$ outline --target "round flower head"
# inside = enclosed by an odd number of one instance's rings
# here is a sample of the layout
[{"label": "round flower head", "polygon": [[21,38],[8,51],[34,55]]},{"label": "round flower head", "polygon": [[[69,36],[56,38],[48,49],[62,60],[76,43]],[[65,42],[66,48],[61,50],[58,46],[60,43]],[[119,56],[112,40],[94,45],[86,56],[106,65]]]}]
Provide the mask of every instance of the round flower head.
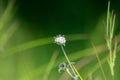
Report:
[{"label": "round flower head", "polygon": [[60,35],[56,36],[54,40],[56,44],[60,45],[64,45],[65,47],[66,40],[64,36]]},{"label": "round flower head", "polygon": [[65,70],[66,68],[66,64],[67,63],[63,62],[59,64],[59,71],[58,69],[59,73],[61,70]]}]

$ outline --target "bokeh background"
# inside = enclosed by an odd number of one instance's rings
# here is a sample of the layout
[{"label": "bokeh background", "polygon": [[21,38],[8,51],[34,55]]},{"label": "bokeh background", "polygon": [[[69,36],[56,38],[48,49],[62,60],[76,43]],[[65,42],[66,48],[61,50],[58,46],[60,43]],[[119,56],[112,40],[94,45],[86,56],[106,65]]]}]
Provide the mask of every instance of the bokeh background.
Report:
[{"label": "bokeh background", "polygon": [[[69,76],[62,73],[58,73],[58,63],[66,61],[59,46],[55,44],[54,43],[54,37],[59,34],[65,35],[65,37],[67,37],[67,41],[68,40],[66,44],[65,49],[68,55],[71,55],[74,53],[88,49],[92,47],[91,43],[93,43],[98,46],[99,45],[105,44],[105,41],[106,17],[108,0],[17,0],[13,1],[9,0],[0,0],[0,14],[1,22],[0,26],[4,26],[3,29],[0,29],[1,36],[5,34],[5,36],[1,37],[1,42],[0,51],[1,55],[0,66],[0,80],[44,80],[44,75],[49,78],[46,80],[67,80],[66,76],[68,77]],[[120,21],[120,4],[119,6],[120,1],[118,0],[111,0],[111,10],[112,12],[112,8],[116,14],[115,36],[119,34],[120,27],[119,19]],[[53,65],[53,69],[47,70],[48,67],[52,56],[55,56],[54,53],[58,53],[57,59],[53,61],[55,61]],[[92,77],[93,79],[91,80],[104,80],[101,76],[101,71],[98,69],[97,73],[99,73],[99,74],[93,73]],[[75,54],[73,59],[72,56],[71,56],[71,60],[78,62],[82,59],[88,57],[87,54],[85,57],[84,53],[79,53],[80,58],[74,57],[76,56]],[[120,71],[119,66],[120,63],[118,59],[117,62],[116,60],[117,64],[116,71],[115,80],[120,80],[119,75]],[[84,74],[88,75],[87,73],[95,63],[93,61],[93,65],[87,64],[89,65],[84,65],[86,66],[85,70],[80,70],[82,74]],[[105,68],[106,73],[108,78],[111,78],[109,73],[108,75],[109,69],[107,63],[103,65]],[[89,53],[89,51],[85,51],[85,53]],[[86,80],[90,80],[90,78],[86,78]],[[11,28],[10,27],[11,25],[15,26]],[[8,33],[7,31],[8,28]]]}]

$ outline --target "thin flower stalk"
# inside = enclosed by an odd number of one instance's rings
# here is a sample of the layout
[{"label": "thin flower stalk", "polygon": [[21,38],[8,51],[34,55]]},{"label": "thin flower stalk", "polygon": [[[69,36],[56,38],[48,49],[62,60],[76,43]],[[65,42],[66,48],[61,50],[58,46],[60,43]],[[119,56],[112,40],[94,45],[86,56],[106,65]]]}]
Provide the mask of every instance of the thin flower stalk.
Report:
[{"label": "thin flower stalk", "polygon": [[66,58],[69,65],[71,69],[74,74],[75,77],[76,74],[73,68],[69,59],[70,58],[68,58],[63,46],[61,44],[61,47],[65,57]]},{"label": "thin flower stalk", "polygon": [[[78,75],[75,70],[67,55],[64,48],[66,41],[65,37],[64,36],[58,35],[59,36],[55,37],[55,43],[61,46],[61,48],[66,59],[68,63],[67,67],[66,64],[67,63],[63,63],[59,65],[59,72],[62,70],[64,70],[70,75],[73,80],[78,80]],[[69,67],[71,70],[71,71],[69,71]],[[82,80],[84,79],[79,78]],[[72,71],[72,73],[70,72]]]}]

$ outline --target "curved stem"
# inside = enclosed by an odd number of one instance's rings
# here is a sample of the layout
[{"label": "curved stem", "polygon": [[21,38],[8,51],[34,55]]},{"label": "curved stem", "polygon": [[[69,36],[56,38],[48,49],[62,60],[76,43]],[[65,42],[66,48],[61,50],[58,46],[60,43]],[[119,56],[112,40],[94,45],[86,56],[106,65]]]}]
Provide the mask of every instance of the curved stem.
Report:
[{"label": "curved stem", "polygon": [[73,79],[74,77],[70,72],[68,68],[66,68],[66,71]]}]

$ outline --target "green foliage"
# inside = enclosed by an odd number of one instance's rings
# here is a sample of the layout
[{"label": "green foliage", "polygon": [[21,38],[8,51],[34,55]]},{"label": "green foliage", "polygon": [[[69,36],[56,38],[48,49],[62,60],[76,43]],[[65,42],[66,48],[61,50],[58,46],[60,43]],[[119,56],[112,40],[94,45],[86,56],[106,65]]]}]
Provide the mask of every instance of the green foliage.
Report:
[{"label": "green foliage", "polygon": [[[17,32],[25,33],[20,30],[20,28],[19,21],[15,19],[16,20],[13,19],[14,15],[13,11],[14,5],[14,1],[11,1],[6,8],[2,14],[0,14],[0,62],[1,66],[0,67],[0,80],[70,80],[70,76],[65,73],[58,73],[58,66],[60,62],[66,61],[64,56],[60,55],[62,54],[61,50],[54,45],[53,36],[49,37],[40,38],[35,40],[31,40],[24,42],[17,44],[13,45],[12,44],[16,41],[22,39],[17,39],[18,37],[24,39],[25,41],[27,38],[28,34],[20,35]],[[117,43],[118,45],[120,41],[119,38],[120,35],[117,35],[115,40],[114,37],[115,20],[115,16],[112,11],[112,13],[110,13],[110,1],[108,4],[107,18],[106,23],[106,37],[107,47],[103,37],[101,40],[97,38],[105,35],[101,34],[102,31],[101,26],[97,26],[94,30],[95,32],[89,34],[73,34],[75,33],[68,35],[67,33],[65,36],[68,42],[67,45],[76,43],[78,44],[77,46],[73,46],[65,47],[69,49],[66,51],[70,51],[72,52],[67,54],[71,62],[75,62],[74,70],[78,75],[81,80],[98,80],[96,79],[102,80],[119,80],[119,74],[114,74],[116,73],[115,66],[119,66],[116,64],[117,58],[118,60],[119,55],[115,54],[120,52],[119,45],[117,48]],[[97,45],[93,47],[93,46],[88,44],[95,43],[94,40],[99,40],[98,42],[101,44]],[[85,46],[84,48],[80,50],[79,51],[80,47],[81,46]],[[111,74],[114,75],[114,79],[112,78]],[[107,62],[108,60],[109,64],[108,66]],[[16,38],[15,34],[18,36]],[[78,50],[73,50],[77,48]],[[58,56],[57,52],[58,53],[60,54]],[[110,66],[110,69],[107,67]],[[101,22],[104,18],[102,18]],[[83,44],[81,45],[79,46],[79,44]],[[54,53],[52,52],[57,51]],[[83,43],[80,42],[82,41]]]}]

